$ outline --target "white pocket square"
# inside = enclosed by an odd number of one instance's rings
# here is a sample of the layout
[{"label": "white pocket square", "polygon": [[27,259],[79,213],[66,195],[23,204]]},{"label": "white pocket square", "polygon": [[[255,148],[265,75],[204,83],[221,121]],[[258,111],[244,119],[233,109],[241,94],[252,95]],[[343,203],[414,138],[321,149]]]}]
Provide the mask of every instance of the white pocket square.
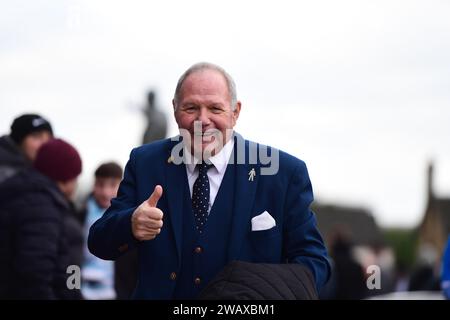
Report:
[{"label": "white pocket square", "polygon": [[252,231],[258,231],[267,230],[272,228],[276,226],[276,223],[273,217],[266,211],[263,212],[263,213],[259,215],[254,217],[251,219]]}]

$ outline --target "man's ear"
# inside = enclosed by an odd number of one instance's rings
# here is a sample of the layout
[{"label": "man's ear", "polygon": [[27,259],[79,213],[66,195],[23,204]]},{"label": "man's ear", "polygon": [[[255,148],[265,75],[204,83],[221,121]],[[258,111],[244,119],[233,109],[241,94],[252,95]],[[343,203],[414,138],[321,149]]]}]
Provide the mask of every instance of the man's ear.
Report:
[{"label": "man's ear", "polygon": [[176,109],[176,106],[175,99],[172,99],[173,110],[175,113]]},{"label": "man's ear", "polygon": [[241,109],[241,102],[239,101],[237,101],[235,110],[233,110],[233,121],[235,126],[236,122],[238,119]]}]

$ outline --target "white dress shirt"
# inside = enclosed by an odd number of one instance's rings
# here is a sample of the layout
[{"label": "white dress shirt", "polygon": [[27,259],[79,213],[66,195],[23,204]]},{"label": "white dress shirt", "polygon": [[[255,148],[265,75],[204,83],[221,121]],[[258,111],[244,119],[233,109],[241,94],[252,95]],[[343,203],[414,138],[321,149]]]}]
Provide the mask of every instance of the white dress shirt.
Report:
[{"label": "white dress shirt", "polygon": [[[225,145],[219,153],[209,158],[209,160],[213,166],[207,172],[208,177],[210,185],[210,200],[208,208],[208,215],[212,207],[216,197],[222,181],[232,152],[234,147],[234,139],[230,139]],[[193,186],[199,174],[199,169],[195,166],[201,161],[192,155],[192,161],[186,163],[186,167],[188,180],[190,191],[191,198],[192,198]],[[183,153],[190,152],[185,148]]]}]

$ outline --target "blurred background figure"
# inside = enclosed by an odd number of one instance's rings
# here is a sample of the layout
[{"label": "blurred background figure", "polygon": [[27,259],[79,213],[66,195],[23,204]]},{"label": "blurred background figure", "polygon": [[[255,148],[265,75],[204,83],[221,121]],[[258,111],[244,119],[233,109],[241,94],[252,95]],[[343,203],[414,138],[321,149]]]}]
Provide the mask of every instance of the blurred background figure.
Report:
[{"label": "blurred background figure", "polygon": [[1,183],[21,170],[29,166],[35,158],[38,150],[41,145],[49,140],[53,135],[52,128],[49,122],[38,114],[25,114],[15,118],[11,126],[11,131],[9,135],[5,135],[0,138],[0,183]]},{"label": "blurred background figure", "polygon": [[80,155],[72,145],[60,139],[53,139],[40,146],[33,166],[21,171],[0,185],[0,299],[81,299],[80,289],[69,290],[67,286],[68,275],[66,272],[69,265],[81,265],[82,239],[81,228],[75,218],[71,201],[76,189],[77,179],[81,172],[82,166]]},{"label": "blurred background figure", "polygon": [[446,247],[444,252],[442,264],[441,279],[441,286],[444,295],[447,300],[450,300],[450,235],[448,238]]},{"label": "blurred background figure", "polygon": [[340,300],[357,299],[363,299],[366,295],[367,288],[366,286],[365,273],[363,267],[354,256],[353,250],[353,246],[350,234],[346,231],[337,227],[330,241],[330,255],[332,259],[332,276],[320,293],[320,299],[336,299]]},{"label": "blurred background figure", "polygon": [[166,138],[167,132],[167,122],[166,115],[161,111],[156,108],[155,99],[156,101],[156,95],[154,91],[149,91],[147,95],[147,103],[144,110],[147,122],[147,125],[144,134],[142,143],[145,144],[158,140]]},{"label": "blurred background figure", "polygon": [[440,291],[440,286],[439,273],[441,265],[440,264],[440,255],[431,246],[423,245],[419,247],[417,255],[417,259],[411,273],[409,283],[408,291]]},{"label": "blurred background figure", "polygon": [[100,259],[91,254],[87,248],[87,238],[90,226],[98,219],[102,216],[106,209],[110,206],[110,202],[112,198],[116,197],[118,188],[123,174],[121,166],[114,162],[108,162],[100,165],[95,172],[95,179],[93,191],[86,201],[85,208],[81,215],[84,225],[84,260],[82,270],[82,294],[85,299],[101,299],[103,300],[116,298],[116,293],[114,287],[114,262]]}]

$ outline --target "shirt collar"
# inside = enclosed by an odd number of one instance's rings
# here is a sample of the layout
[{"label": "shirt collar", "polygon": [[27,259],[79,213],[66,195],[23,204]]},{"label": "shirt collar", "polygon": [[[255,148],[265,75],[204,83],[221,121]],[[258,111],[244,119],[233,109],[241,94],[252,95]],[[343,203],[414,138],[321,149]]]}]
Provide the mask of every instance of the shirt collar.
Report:
[{"label": "shirt collar", "polygon": [[[213,164],[214,168],[218,171],[219,174],[223,174],[225,171],[231,155],[234,145],[234,140],[235,139],[231,138],[218,153],[208,159]],[[188,173],[190,176],[194,174],[196,165],[201,161],[194,156],[191,156],[192,161],[185,162],[187,169]],[[185,146],[183,153],[189,152]]]}]

